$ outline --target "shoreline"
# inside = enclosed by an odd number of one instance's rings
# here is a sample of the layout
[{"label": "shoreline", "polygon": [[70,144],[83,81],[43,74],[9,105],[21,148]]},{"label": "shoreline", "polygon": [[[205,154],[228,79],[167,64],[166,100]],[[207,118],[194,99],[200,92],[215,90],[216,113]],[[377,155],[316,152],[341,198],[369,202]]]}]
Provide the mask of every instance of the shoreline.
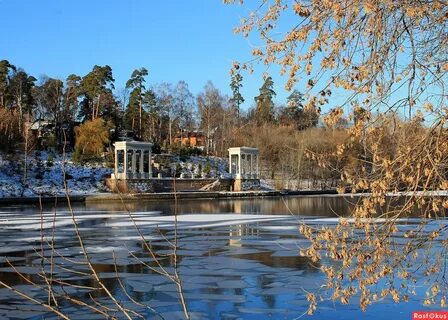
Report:
[{"label": "shoreline", "polygon": [[[127,201],[157,201],[161,200],[216,199],[264,198],[267,197],[293,196],[330,196],[353,197],[361,197],[370,195],[370,193],[344,193],[340,194],[334,189],[326,190],[300,190],[296,191],[286,190],[258,191],[243,191],[239,192],[223,191],[193,191],[171,192],[149,193],[122,194],[114,193],[106,193],[79,195],[70,195],[70,202],[75,203],[104,202]],[[16,197],[0,198],[0,205],[37,204],[41,203],[44,204],[61,204],[68,203],[67,197],[63,194],[62,196],[30,197]],[[386,195],[389,197],[398,197],[415,195],[420,196],[425,196],[448,197],[448,191],[441,190],[435,191],[425,191],[390,193]]]},{"label": "shoreline", "polygon": [[126,201],[136,201],[140,200],[147,201],[168,200],[203,199],[221,199],[256,198],[303,195],[303,196],[312,195],[335,195],[337,194],[336,190],[309,190],[305,191],[243,191],[239,192],[221,191],[215,191],[183,192],[146,193],[136,194],[107,194],[90,196],[86,198],[86,202],[117,201],[125,200]]},{"label": "shoreline", "polygon": [[[147,201],[197,199],[220,199],[257,198],[283,196],[292,196],[339,195],[335,190],[305,190],[301,191],[243,191],[239,192],[221,191],[193,191],[173,192],[151,193],[126,194],[108,193],[85,195],[74,195],[70,196],[70,202],[77,203],[97,202],[131,201]],[[67,196],[47,196],[45,197],[16,197],[0,198],[0,205],[35,204],[51,204],[68,203]]]}]

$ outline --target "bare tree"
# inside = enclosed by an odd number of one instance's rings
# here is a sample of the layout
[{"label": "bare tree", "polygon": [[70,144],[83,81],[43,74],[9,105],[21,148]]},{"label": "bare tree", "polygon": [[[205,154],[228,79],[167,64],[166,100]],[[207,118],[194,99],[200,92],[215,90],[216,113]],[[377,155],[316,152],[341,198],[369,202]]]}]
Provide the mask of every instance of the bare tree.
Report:
[{"label": "bare tree", "polygon": [[197,96],[197,103],[201,119],[200,122],[201,128],[204,130],[206,138],[206,151],[207,155],[216,151],[216,144],[215,137],[219,127],[221,125],[224,112],[224,106],[225,100],[218,89],[215,87],[211,81],[208,81],[204,88],[204,91]]},{"label": "bare tree", "polygon": [[[389,296],[396,302],[408,300],[413,282],[419,280],[415,270],[424,270],[428,292],[424,304],[439,303],[442,307],[446,306],[447,284],[442,285],[433,279],[445,279],[446,261],[420,258],[419,253],[422,249],[436,256],[446,257],[447,243],[442,236],[447,230],[446,224],[437,221],[445,217],[448,202],[434,191],[448,189],[448,161],[446,91],[448,64],[447,38],[448,8],[445,1],[434,0],[424,1],[343,1],[262,1],[235,31],[245,36],[256,34],[263,44],[251,50],[256,62],[279,66],[281,74],[287,76],[286,89],[292,89],[297,83],[307,87],[304,110],[317,110],[327,104],[335,91],[346,99],[326,114],[324,121],[329,130],[334,130],[344,115],[343,106],[349,106],[354,110],[365,109],[352,128],[345,129],[348,134],[347,140],[335,146],[332,151],[323,153],[307,150],[307,155],[326,169],[349,159],[356,164],[356,170],[340,170],[342,182],[338,190],[368,191],[370,196],[362,198],[349,219],[341,219],[335,227],[318,230],[312,226],[301,225],[301,231],[313,244],[300,252],[316,261],[327,257],[337,262],[337,266],[325,266],[321,269],[327,276],[327,286],[331,299],[347,303],[356,293],[363,311],[370,303]],[[415,215],[414,208],[419,208],[420,223],[402,236],[397,225],[397,220]],[[403,191],[407,197],[404,206],[388,206],[388,195]],[[365,150],[350,158],[347,153],[366,139]],[[318,299],[314,293],[309,293],[310,315],[315,311]],[[408,124],[400,123],[394,114],[407,117]],[[240,64],[242,69],[252,69],[253,63]],[[403,129],[412,134],[403,140]],[[425,232],[428,225],[434,226],[434,232]],[[427,128],[418,130],[425,118]],[[397,285],[396,279],[400,279],[402,285]],[[230,4],[237,1],[225,0]]]},{"label": "bare tree", "polygon": [[[156,92],[157,101],[156,104],[161,114],[161,119],[166,118],[168,123],[168,139],[169,145],[172,145],[173,139],[173,127],[175,123],[179,117],[179,113],[178,106],[174,102],[174,90],[171,84],[167,83],[162,83],[157,87]],[[163,121],[160,120],[159,131],[161,135]]]}]

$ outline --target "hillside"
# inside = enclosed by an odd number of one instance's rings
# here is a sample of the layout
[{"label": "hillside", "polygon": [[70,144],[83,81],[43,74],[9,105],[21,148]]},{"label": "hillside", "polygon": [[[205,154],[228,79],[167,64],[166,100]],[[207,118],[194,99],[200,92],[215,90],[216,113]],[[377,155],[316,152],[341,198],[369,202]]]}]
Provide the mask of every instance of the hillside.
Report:
[{"label": "hillside", "polygon": [[65,161],[62,156],[56,153],[41,151],[35,151],[27,158],[27,177],[24,181],[24,159],[23,155],[10,155],[0,154],[0,197],[23,197],[65,195],[64,187],[63,168],[65,168],[68,192],[72,195],[80,195],[106,191],[103,181],[104,177],[112,173],[112,169],[106,167],[102,164],[77,165],[73,163],[71,154],[67,154]]},{"label": "hillside", "polygon": [[[104,178],[109,177],[113,170],[102,163],[80,165],[73,162],[71,153],[66,154],[65,159],[59,153],[43,151],[36,151],[29,155],[26,162],[27,166],[27,176],[24,180],[24,154],[12,155],[0,154],[0,198],[16,197],[59,196],[65,195],[63,170],[64,170],[67,183],[67,188],[69,195],[85,195],[99,193],[110,192],[104,184]],[[174,162],[169,163],[165,168],[163,176],[168,177],[175,171],[178,178],[205,177],[212,178],[229,175],[227,171],[228,165],[227,159],[215,157],[193,156],[184,159],[174,157]],[[158,170],[154,168],[156,175]]]}]

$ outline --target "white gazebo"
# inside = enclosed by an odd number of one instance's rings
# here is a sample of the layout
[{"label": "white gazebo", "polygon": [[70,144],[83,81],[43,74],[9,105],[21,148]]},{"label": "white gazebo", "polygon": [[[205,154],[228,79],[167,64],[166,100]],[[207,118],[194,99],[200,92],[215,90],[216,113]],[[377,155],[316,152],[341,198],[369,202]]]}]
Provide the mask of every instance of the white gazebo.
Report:
[{"label": "white gazebo", "polygon": [[151,149],[152,145],[151,143],[134,141],[121,141],[114,143],[115,153],[115,165],[114,172],[112,175],[112,179],[126,180],[131,179],[148,179],[152,178],[151,157]]},{"label": "white gazebo", "polygon": [[259,179],[259,151],[257,148],[243,147],[234,147],[228,149],[229,153],[229,173],[237,179]]}]

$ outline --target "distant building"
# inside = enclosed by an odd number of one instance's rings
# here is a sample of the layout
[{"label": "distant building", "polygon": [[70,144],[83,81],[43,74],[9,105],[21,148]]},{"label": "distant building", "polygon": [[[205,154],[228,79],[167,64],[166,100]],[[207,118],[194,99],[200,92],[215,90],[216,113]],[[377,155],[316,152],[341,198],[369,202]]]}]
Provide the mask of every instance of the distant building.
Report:
[{"label": "distant building", "polygon": [[55,124],[51,121],[42,119],[39,119],[29,123],[28,126],[29,129],[36,138],[42,138],[49,135],[54,133]]},{"label": "distant building", "polygon": [[56,123],[52,120],[38,119],[32,122],[28,120],[27,125],[30,132],[36,141],[38,148],[44,149],[51,148],[58,148],[61,150],[65,147],[66,151],[73,150],[75,143],[75,134],[74,130],[75,126],[78,126],[82,123],[72,121],[68,122],[64,122]]},{"label": "distant building", "polygon": [[189,132],[184,132],[183,134],[179,134],[175,137],[174,142],[176,144],[183,146],[196,147],[201,148],[205,146],[205,143],[206,139],[204,133],[201,131],[191,131]]}]

